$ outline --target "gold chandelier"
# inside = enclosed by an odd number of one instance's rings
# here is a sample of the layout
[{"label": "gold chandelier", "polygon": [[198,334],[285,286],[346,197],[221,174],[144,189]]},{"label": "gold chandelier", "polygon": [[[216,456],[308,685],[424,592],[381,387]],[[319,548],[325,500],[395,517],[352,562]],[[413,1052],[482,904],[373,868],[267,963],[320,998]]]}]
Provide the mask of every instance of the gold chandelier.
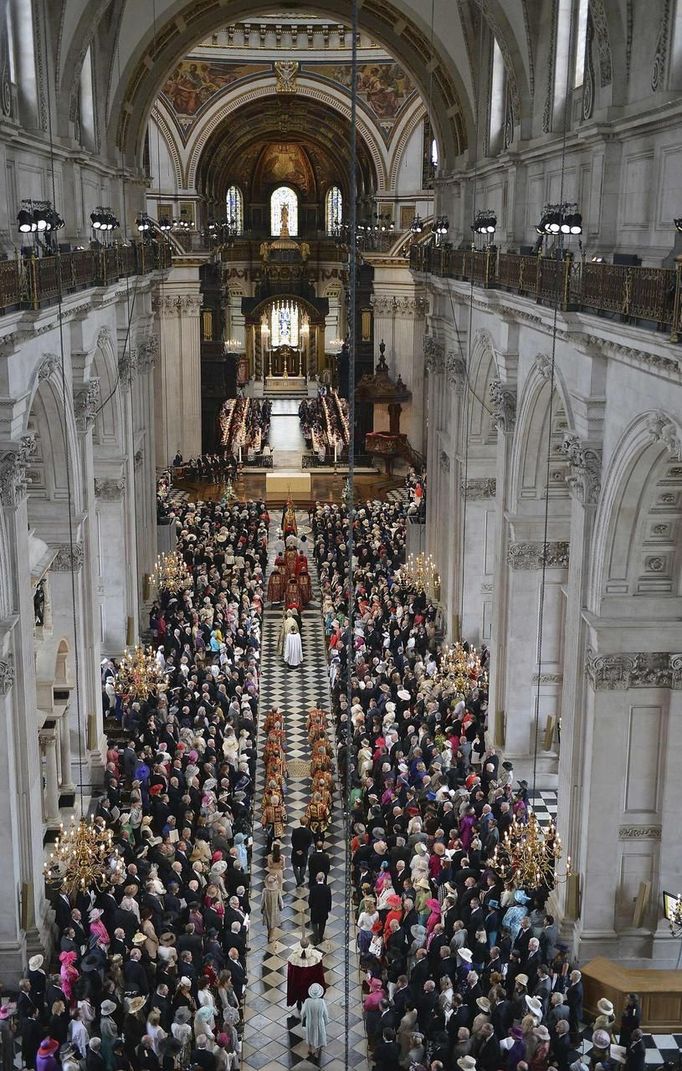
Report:
[{"label": "gold chandelier", "polygon": [[400,571],[407,587],[413,587],[419,592],[424,591],[437,600],[440,596],[440,579],[432,557],[422,552],[416,555],[409,555],[405,564]]},{"label": "gold chandelier", "polygon": [[119,694],[140,699],[145,699],[156,692],[163,677],[151,647],[146,648],[137,644],[131,651],[126,651],[119,664],[116,679],[116,689]]},{"label": "gold chandelier", "polygon": [[480,656],[475,647],[466,648],[459,641],[444,648],[441,657],[441,674],[457,693],[467,698],[475,688],[487,685],[487,675],[483,669]]},{"label": "gold chandelier", "polygon": [[191,578],[188,568],[181,554],[176,551],[159,555],[152,576],[154,582],[158,588],[167,591],[172,594],[184,589],[190,584]]},{"label": "gold chandelier", "polygon": [[541,827],[535,814],[531,811],[527,824],[520,823],[515,818],[503,840],[496,848],[490,865],[505,882],[510,882],[517,888],[536,889],[542,887],[550,890],[567,880],[571,872],[571,859],[567,857],[565,870],[560,873],[558,867],[563,853],[560,838],[555,824],[552,820],[546,828]]},{"label": "gold chandelier", "polygon": [[124,872],[124,861],[113,844],[113,832],[96,824],[94,820],[87,821],[82,818],[77,822],[72,817],[72,826],[65,831],[63,826],[48,860],[44,864],[44,877],[48,883],[71,896],[79,892],[95,888],[101,890]]}]

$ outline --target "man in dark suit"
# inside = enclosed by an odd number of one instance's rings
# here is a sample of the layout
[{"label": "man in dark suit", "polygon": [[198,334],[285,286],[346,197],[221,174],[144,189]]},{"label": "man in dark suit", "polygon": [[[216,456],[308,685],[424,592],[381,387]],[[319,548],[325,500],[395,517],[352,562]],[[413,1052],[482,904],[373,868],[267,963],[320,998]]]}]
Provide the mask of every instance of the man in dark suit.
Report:
[{"label": "man in dark suit", "polygon": [[313,943],[316,945],[322,942],[328,917],[331,911],[332,903],[331,890],[326,883],[325,872],[319,871],[316,876],[315,882],[311,887],[308,900],[309,904],[311,924],[313,932]]},{"label": "man in dark suit", "polygon": [[472,1054],[475,1058],[480,1071],[497,1071],[500,1065],[500,1046],[493,1027],[492,1023],[484,1023],[481,1029],[479,1038],[474,1040]]},{"label": "man in dark suit", "polygon": [[241,1003],[247,978],[245,969],[240,962],[237,949],[233,947],[229,950],[228,957],[227,968],[231,977],[234,990],[238,1000]]},{"label": "man in dark suit", "polygon": [[326,881],[331,865],[331,861],[329,855],[324,851],[323,842],[319,840],[315,844],[315,849],[308,858],[309,886],[312,888],[315,883],[318,874],[322,873]]},{"label": "man in dark suit", "polygon": [[306,816],[302,816],[298,827],[293,829],[291,835],[291,861],[297,887],[303,886],[304,882],[306,866],[309,851],[313,841],[313,835],[308,825]]},{"label": "man in dark suit", "polygon": [[631,1041],[626,1053],[625,1071],[644,1071],[645,1065],[645,1052],[646,1052],[641,1030],[637,1028],[632,1031]]},{"label": "man in dark suit", "polygon": [[374,1052],[374,1071],[394,1071],[398,1066],[398,1062],[400,1054],[400,1049],[395,1037],[395,1031],[392,1029],[387,1029],[383,1032],[382,1039],[376,1046]]},{"label": "man in dark suit", "polygon": [[573,970],[569,977],[569,984],[566,994],[566,1002],[569,1008],[569,1020],[571,1036],[573,1041],[577,1041],[580,1034],[580,1025],[583,1015],[583,986],[581,972],[578,970]]},{"label": "man in dark suit", "polygon": [[203,944],[201,936],[195,933],[195,927],[193,923],[188,923],[185,927],[185,932],[177,939],[176,946],[179,955],[183,951],[187,951],[191,952],[193,964],[198,968],[201,962],[203,951]]}]

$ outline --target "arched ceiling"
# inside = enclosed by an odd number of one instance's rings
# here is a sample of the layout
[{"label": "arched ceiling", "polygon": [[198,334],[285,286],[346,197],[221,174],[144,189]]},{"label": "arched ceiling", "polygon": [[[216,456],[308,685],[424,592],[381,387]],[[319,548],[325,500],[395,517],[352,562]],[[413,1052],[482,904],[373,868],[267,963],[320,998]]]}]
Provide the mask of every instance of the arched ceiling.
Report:
[{"label": "arched ceiling", "polygon": [[[351,134],[349,121],[326,106],[310,99],[284,98],[273,95],[244,105],[226,116],[208,140],[202,152],[197,171],[197,189],[211,199],[222,201],[228,186],[234,181],[251,194],[263,150],[268,144],[282,143],[302,146],[318,182],[322,184],[333,181],[345,187],[350,156]],[[369,150],[362,140],[358,138],[359,189],[374,190],[377,184],[375,170]]]},{"label": "arched ceiling", "polygon": [[[532,63],[529,46],[532,22],[528,8],[535,0],[433,0],[434,21],[431,26],[431,5],[422,0],[364,0],[359,5],[360,29],[387,50],[409,73],[430,108],[433,125],[440,142],[442,167],[449,169],[473,141],[476,88],[481,75],[464,32],[472,8],[482,10],[489,24],[504,37],[504,52],[520,101],[527,99]],[[143,4],[129,0],[111,0],[107,7],[108,47],[111,62],[106,123],[111,153],[118,144],[130,164],[139,162],[146,123],[154,101],[169,72],[194,46],[227,23],[290,10],[303,11],[348,25],[350,5],[347,0],[315,0],[301,4],[282,2],[255,7],[253,0],[150,0]],[[92,4],[82,0],[63,0],[62,34],[58,54],[62,90],[68,95],[77,76],[83,53],[94,33]],[[94,13],[101,16],[101,6]]]}]

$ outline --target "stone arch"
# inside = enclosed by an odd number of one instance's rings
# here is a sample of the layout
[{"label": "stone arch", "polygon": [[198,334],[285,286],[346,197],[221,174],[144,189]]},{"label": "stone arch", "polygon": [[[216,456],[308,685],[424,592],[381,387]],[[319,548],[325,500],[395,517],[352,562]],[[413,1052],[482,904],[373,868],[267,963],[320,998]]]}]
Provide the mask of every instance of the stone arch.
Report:
[{"label": "stone arch", "polygon": [[397,189],[397,180],[398,174],[408,142],[414,132],[427,116],[427,112],[421,100],[416,100],[401,121],[398,128],[395,132],[391,142],[392,156],[391,154],[388,181],[388,189],[393,190]]},{"label": "stone arch", "polygon": [[545,354],[539,354],[526,379],[517,411],[517,419],[512,450],[511,502],[517,513],[535,514],[539,500],[544,500],[547,483],[547,447],[551,409],[551,436],[552,444],[550,460],[549,491],[550,499],[569,499],[569,491],[566,483],[567,461],[562,449],[564,435],[574,427],[570,401],[560,372],[555,362],[553,389],[550,406],[551,374],[551,360]]},{"label": "stone arch", "polygon": [[490,385],[498,376],[498,367],[492,337],[488,331],[481,329],[474,336],[467,375],[468,403],[467,431],[469,442],[478,446],[493,446],[496,450],[497,436],[493,408],[490,402]]},{"label": "stone arch", "polygon": [[178,188],[183,188],[184,172],[181,150],[176,126],[171,117],[161,98],[157,98],[150,116],[150,121],[157,126],[159,131],[165,142],[173,167]]},{"label": "stone arch", "polygon": [[[206,113],[186,145],[182,183],[185,189],[195,189],[198,169],[202,154],[211,136],[228,116],[244,105],[273,95],[276,80],[270,73],[249,82],[248,87],[229,88],[217,97],[215,103]],[[358,133],[368,147],[376,172],[378,192],[387,190],[387,158],[380,132],[369,116],[358,109],[357,121]],[[350,100],[332,91],[329,87],[323,88],[322,83],[302,76],[297,82],[297,96],[309,98],[325,105],[349,120],[351,116]]]},{"label": "stone arch", "polygon": [[638,416],[624,432],[614,452],[604,477],[602,496],[595,521],[593,568],[590,587],[590,606],[598,614],[619,599],[637,596],[643,610],[649,598],[657,616],[662,616],[662,596],[677,597],[675,614],[679,617],[679,598],[682,594],[682,541],[679,534],[682,521],[682,428],[674,418],[661,411],[649,411]]},{"label": "stone arch", "polygon": [[[167,3],[154,33],[149,21],[140,25],[134,42],[130,37],[130,23],[124,18],[121,28],[127,47],[120,85],[113,84],[109,102],[109,115],[118,117],[117,129],[111,126],[112,149],[116,143],[131,162],[140,156],[147,117],[167,71],[213,30],[225,21],[224,7],[217,3],[205,3],[199,6],[186,0]],[[471,107],[459,60],[455,61],[437,45],[432,63],[428,26],[423,18],[411,11],[403,13],[397,5],[381,0],[366,0],[361,10],[361,29],[378,42],[408,70],[425,99],[433,83],[433,120],[442,148],[443,166],[454,166],[456,158],[465,150],[472,124]],[[326,0],[305,6],[310,12],[342,21],[348,17],[348,6],[340,0]],[[245,0],[236,0],[230,8],[230,21],[254,16],[253,4]]]},{"label": "stone arch", "polygon": [[108,456],[113,448],[122,454],[125,439],[118,366],[110,332],[104,327],[99,333],[90,363],[90,379],[99,379],[99,399],[97,404],[93,437],[94,446],[105,448]]},{"label": "stone arch", "polygon": [[[70,389],[67,389],[65,406],[61,361],[54,355],[46,355],[36,372],[27,410],[25,433],[34,436],[35,450],[30,462],[28,491],[29,521],[39,536],[49,542],[55,540],[54,525],[64,526],[64,534],[68,527],[67,504],[70,481],[72,512],[77,515],[81,512],[83,500],[77,434]],[[62,504],[56,515],[55,503]]]}]

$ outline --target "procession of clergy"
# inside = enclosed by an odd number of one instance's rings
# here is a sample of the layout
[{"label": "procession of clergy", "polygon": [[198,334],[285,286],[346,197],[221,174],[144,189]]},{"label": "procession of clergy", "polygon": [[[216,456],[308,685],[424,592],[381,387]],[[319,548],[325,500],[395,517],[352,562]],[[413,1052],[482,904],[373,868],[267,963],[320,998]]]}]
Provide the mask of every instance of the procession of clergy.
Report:
[{"label": "procession of clergy", "polygon": [[267,592],[269,602],[274,605],[283,604],[283,618],[279,635],[278,652],[289,668],[297,668],[303,661],[301,634],[301,611],[311,602],[312,590],[307,557],[301,546],[306,544],[304,535],[299,542],[297,522],[293,505],[290,498],[282,514],[281,537],[276,544],[276,556],[273,570],[269,578]]}]

